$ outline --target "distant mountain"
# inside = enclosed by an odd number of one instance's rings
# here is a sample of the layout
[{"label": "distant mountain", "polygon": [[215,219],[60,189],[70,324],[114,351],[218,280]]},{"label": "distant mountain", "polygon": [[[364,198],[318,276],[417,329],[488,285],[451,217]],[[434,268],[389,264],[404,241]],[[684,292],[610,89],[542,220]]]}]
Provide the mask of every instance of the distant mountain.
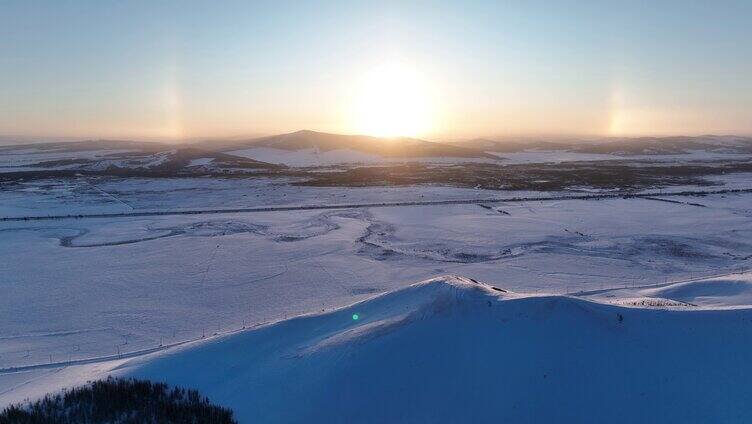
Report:
[{"label": "distant mountain", "polygon": [[311,149],[322,152],[327,152],[337,150],[349,150],[376,155],[387,158],[455,157],[462,158],[484,158],[495,159],[495,156],[473,148],[433,142],[408,137],[387,138],[359,135],[344,135],[303,130],[291,133],[264,137],[247,140],[224,141],[220,142],[215,141],[198,144],[203,148],[226,152],[256,148],[268,148],[291,151]]},{"label": "distant mountain", "polygon": [[130,173],[162,175],[182,174],[231,173],[284,168],[282,166],[219,152],[209,151],[193,147],[184,147],[158,143],[110,140],[52,143],[28,145],[6,146],[0,148],[0,173],[7,175],[12,172],[19,173],[56,171],[69,172],[90,172],[126,175]]},{"label": "distant mountain", "polygon": [[567,150],[575,147],[569,143],[535,140],[495,140],[484,138],[479,138],[471,140],[447,143],[454,146],[470,148],[487,152],[508,153],[530,150]]},{"label": "distant mountain", "polygon": [[694,137],[684,136],[676,136],[674,137],[648,137],[626,138],[611,138],[596,143],[576,146],[575,151],[583,153],[602,153],[628,156],[633,155],[668,155],[685,154],[695,151],[738,154],[752,154],[752,137],[722,136],[698,136]]},{"label": "distant mountain", "polygon": [[718,153],[741,154],[752,154],[752,137],[707,135],[705,136],[645,137],[593,138],[585,138],[574,141],[548,141],[537,139],[503,140],[483,139],[484,138],[448,143],[454,146],[470,148],[487,152],[506,153],[529,151],[563,151],[576,153],[605,154],[624,156],[649,155],[679,155],[699,151]]},{"label": "distant mountain", "polygon": [[101,150],[122,150],[145,151],[158,151],[168,149],[173,145],[164,143],[126,140],[113,140],[103,139],[101,140],[63,141],[36,143],[24,143],[0,146],[0,153],[14,154],[14,151],[34,152],[47,153],[57,152],[61,153],[66,152],[96,151]]},{"label": "distant mountain", "polygon": [[[203,171],[210,172],[217,172],[234,170],[263,169],[281,168],[280,166],[242,157],[216,152],[212,152],[196,148],[180,148],[165,150],[153,151],[131,152],[123,154],[110,154],[103,157],[86,160],[75,160],[80,162],[73,168],[80,170],[96,171],[133,170],[161,172]],[[66,162],[63,160],[38,163],[35,167],[54,166],[59,166],[59,162]]]}]

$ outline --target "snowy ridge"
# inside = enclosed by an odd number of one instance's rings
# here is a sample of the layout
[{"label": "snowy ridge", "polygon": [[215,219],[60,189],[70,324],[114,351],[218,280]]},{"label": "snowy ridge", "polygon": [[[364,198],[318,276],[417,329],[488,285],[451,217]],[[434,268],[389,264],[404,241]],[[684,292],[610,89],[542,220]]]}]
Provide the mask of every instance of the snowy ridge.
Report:
[{"label": "snowy ridge", "polygon": [[[232,142],[215,142],[199,145],[205,148],[228,152],[236,152],[233,154],[270,155],[267,160],[275,158],[280,163],[294,163],[305,166],[338,162],[343,163],[379,160],[381,158],[423,158],[430,157],[453,158],[483,158],[494,160],[494,156],[475,149],[405,137],[384,138],[360,135],[348,135],[325,133],[307,130],[264,137],[248,140],[239,140]],[[291,155],[285,155],[282,151],[296,152]]]},{"label": "snowy ridge", "polygon": [[752,309],[720,310],[626,308],[575,297],[513,293],[463,277],[445,276],[415,284],[334,311],[301,316],[251,330],[226,335],[125,361],[70,367],[0,395],[2,403],[112,374],[148,378],[199,389],[214,401],[232,408],[241,422],[595,422],[678,421],[685,422],[746,421],[752,418],[748,391],[742,390],[752,372],[752,366],[747,359],[752,352]]},{"label": "snowy ridge", "polygon": [[685,307],[723,309],[742,308],[752,308],[752,271],[667,284],[651,287],[617,289],[584,296],[596,301],[612,303],[628,306],[649,307],[653,306],[664,307]]},{"label": "snowy ridge", "polygon": [[[465,420],[480,422],[535,422],[565,419],[581,422],[624,422],[659,417],[691,421],[703,416],[731,418],[723,413],[744,414],[742,403],[747,395],[731,388],[743,382],[742,376],[752,371],[744,357],[752,351],[752,345],[744,339],[752,333],[752,311],[676,311],[622,308],[564,296],[530,296],[504,292],[466,278],[450,276],[425,281],[330,313],[296,318],[266,328],[221,339],[154,359],[146,359],[125,365],[119,372],[194,386],[235,409],[242,422],[459,422]],[[745,334],[735,339],[718,332],[718,327]],[[623,402],[644,405],[640,408],[628,408]],[[713,387],[719,398],[702,387]],[[688,400],[691,407],[676,408]],[[730,328],[730,321],[742,321]],[[718,387],[724,382],[730,390]]]},{"label": "snowy ridge", "polygon": [[260,168],[279,168],[276,166],[246,158],[188,147],[170,148],[158,145],[147,146],[140,150],[112,149],[107,150],[90,146],[88,150],[77,150],[86,147],[73,143],[69,149],[45,150],[29,152],[29,149],[16,149],[10,148],[0,149],[3,156],[0,160],[0,172],[63,171],[73,171],[101,173],[111,171],[123,176],[123,171],[158,172],[218,172]]}]

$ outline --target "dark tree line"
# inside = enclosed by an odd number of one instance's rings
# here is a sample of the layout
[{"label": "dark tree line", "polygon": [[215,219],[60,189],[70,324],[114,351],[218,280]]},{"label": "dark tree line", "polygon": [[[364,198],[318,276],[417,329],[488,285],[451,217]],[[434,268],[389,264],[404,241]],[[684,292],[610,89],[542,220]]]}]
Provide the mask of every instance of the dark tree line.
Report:
[{"label": "dark tree line", "polygon": [[207,398],[200,395],[198,391],[176,387],[170,388],[167,384],[133,379],[115,379],[110,377],[84,386],[66,390],[58,394],[48,394],[43,398],[27,405],[12,405],[0,412],[0,424],[74,424],[96,424],[103,423],[133,424],[152,423],[237,424],[230,409],[211,404]]}]

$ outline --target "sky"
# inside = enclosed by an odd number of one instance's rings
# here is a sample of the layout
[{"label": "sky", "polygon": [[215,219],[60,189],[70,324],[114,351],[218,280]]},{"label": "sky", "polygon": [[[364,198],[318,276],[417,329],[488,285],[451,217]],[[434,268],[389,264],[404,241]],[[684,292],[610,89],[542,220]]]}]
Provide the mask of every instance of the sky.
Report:
[{"label": "sky", "polygon": [[725,134],[752,135],[752,1],[454,1],[348,1],[344,2],[226,1],[0,1],[0,136],[30,137],[130,138],[171,140],[251,136],[304,130],[391,136],[402,135],[439,139],[527,135],[596,135],[609,136]]}]

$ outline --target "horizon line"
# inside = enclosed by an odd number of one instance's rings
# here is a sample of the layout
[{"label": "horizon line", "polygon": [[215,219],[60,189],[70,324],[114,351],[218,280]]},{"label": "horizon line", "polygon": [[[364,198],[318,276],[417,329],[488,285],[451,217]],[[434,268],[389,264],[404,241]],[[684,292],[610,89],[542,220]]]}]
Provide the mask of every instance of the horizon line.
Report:
[{"label": "horizon line", "polygon": [[218,142],[248,139],[249,140],[307,132],[336,136],[369,137],[386,140],[393,139],[414,139],[438,143],[447,142],[468,141],[485,139],[492,141],[509,141],[514,138],[526,139],[547,138],[554,140],[566,140],[579,139],[583,140],[636,139],[650,138],[665,139],[681,137],[699,138],[706,137],[718,137],[729,138],[733,137],[746,138],[752,138],[752,134],[732,133],[704,133],[700,134],[684,133],[653,133],[622,135],[615,135],[563,133],[529,133],[486,135],[458,137],[432,137],[398,136],[388,137],[354,133],[343,133],[305,129],[300,129],[293,131],[270,133],[242,134],[218,136],[200,136],[176,138],[153,136],[145,136],[135,137],[112,135],[34,135],[0,134],[0,145],[56,143],[98,141],[120,141],[177,144],[205,142]]}]

